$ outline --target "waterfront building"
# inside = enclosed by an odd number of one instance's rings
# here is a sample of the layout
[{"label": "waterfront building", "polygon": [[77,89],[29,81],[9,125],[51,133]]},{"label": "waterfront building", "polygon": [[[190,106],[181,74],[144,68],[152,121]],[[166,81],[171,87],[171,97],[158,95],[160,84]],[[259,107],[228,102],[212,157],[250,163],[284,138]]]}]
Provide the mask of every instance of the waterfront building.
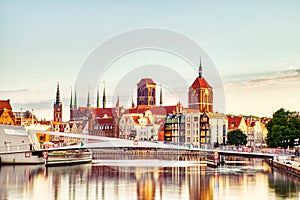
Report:
[{"label": "waterfront building", "polygon": [[180,145],[185,145],[186,140],[185,139],[185,116],[181,113],[177,113],[175,114],[167,114],[164,126],[164,141],[168,143]]},{"label": "waterfront building", "polygon": [[225,145],[227,142],[227,128],[228,120],[225,114],[221,113],[208,113],[210,130],[211,142],[215,147],[218,147],[220,145]]},{"label": "waterfront building", "polygon": [[158,130],[155,130],[154,124],[150,121],[150,119],[147,115],[139,114],[141,113],[138,113],[134,114],[123,114],[120,120],[119,127],[120,125],[120,137],[126,139],[148,140],[157,140],[158,138]]},{"label": "waterfront building", "polygon": [[12,108],[10,103],[10,99],[6,100],[0,100],[0,124],[9,125],[15,125],[15,117],[12,111]]},{"label": "waterfront building", "polygon": [[191,144],[195,147],[199,147],[201,146],[200,143],[201,139],[200,138],[200,122],[201,114],[198,110],[194,109],[184,109],[185,121],[185,140],[186,144]]},{"label": "waterfront building", "polygon": [[255,120],[251,117],[247,118],[242,116],[243,115],[237,116],[233,116],[229,115],[227,116],[228,120],[228,131],[240,129],[246,136],[247,134],[247,146],[255,146],[256,143],[259,146],[264,142],[263,135],[264,134],[259,119],[255,119]]},{"label": "waterfront building", "polygon": [[207,148],[212,146],[217,147],[221,144],[226,144],[227,138],[227,118],[225,114],[219,113],[203,113],[193,109],[184,109],[183,113],[186,119],[185,132],[186,144],[191,144],[195,147],[202,147]]},{"label": "waterfront building", "polygon": [[267,127],[266,129],[266,124],[272,119],[270,118],[262,118],[261,121],[260,125],[261,125],[262,132],[263,142],[263,146],[266,146],[266,140],[268,132]]},{"label": "waterfront building", "polygon": [[39,123],[38,119],[37,118],[33,113],[28,110],[24,111],[18,112],[13,112],[13,113],[15,117],[15,125],[22,126],[20,125],[25,126],[30,126],[30,125]]},{"label": "waterfront building", "polygon": [[245,120],[248,127],[247,136],[247,145],[250,146],[262,146],[263,140],[263,132],[261,124],[261,120],[259,118],[250,116],[251,117],[245,117]]},{"label": "waterfront building", "polygon": [[247,132],[248,128],[246,124],[245,120],[242,115],[238,116],[231,115],[227,115],[228,123],[228,132],[234,130],[240,129],[243,133],[247,135]]}]

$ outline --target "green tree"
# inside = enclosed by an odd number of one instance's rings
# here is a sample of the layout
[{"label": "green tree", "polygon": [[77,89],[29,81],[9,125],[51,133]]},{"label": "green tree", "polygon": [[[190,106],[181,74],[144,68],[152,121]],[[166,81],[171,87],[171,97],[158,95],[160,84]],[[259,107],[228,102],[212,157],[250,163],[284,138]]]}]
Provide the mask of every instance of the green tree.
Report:
[{"label": "green tree", "polygon": [[267,131],[268,129],[268,134],[266,140],[268,146],[272,148],[281,147],[286,149],[288,147],[293,147],[299,145],[300,131],[300,119],[297,112],[286,111],[285,109],[281,108],[274,113],[273,116],[272,120],[269,121],[266,125]]},{"label": "green tree", "polygon": [[240,145],[245,145],[247,142],[247,135],[246,135],[239,129],[235,130],[233,130],[228,132],[227,137],[227,142],[228,144],[237,146]]}]

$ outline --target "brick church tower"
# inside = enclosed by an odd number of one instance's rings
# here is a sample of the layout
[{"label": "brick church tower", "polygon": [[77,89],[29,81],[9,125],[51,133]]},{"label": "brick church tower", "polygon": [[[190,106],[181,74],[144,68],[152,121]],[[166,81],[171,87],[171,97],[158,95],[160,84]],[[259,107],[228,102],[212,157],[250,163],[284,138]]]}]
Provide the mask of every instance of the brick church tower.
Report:
[{"label": "brick church tower", "polygon": [[201,59],[200,61],[199,72],[199,76],[197,77],[193,83],[189,88],[188,97],[188,107],[192,109],[196,109],[200,111],[201,112],[213,112],[213,88],[210,86],[202,75],[202,70]]},{"label": "brick church tower", "polygon": [[62,104],[60,98],[59,83],[57,85],[56,100],[54,103],[53,109],[54,111],[54,122],[62,122]]},{"label": "brick church tower", "polygon": [[150,106],[156,105],[156,83],[154,83],[152,79],[148,78],[143,78],[145,79],[141,79],[140,81],[137,85],[137,106],[141,105],[145,105]]}]

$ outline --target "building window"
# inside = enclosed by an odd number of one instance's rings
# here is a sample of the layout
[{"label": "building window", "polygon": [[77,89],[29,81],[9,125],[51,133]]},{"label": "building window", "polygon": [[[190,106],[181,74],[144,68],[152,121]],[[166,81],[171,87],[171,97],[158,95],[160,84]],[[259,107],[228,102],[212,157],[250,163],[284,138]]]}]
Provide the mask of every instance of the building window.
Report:
[{"label": "building window", "polygon": [[198,122],[198,117],[194,117],[194,122]]},{"label": "building window", "polygon": [[187,136],[190,136],[190,130],[187,130]]},{"label": "building window", "polygon": [[187,137],[187,142],[190,143],[190,137]]},{"label": "building window", "polygon": [[188,116],[187,118],[187,122],[190,122],[190,117]]}]

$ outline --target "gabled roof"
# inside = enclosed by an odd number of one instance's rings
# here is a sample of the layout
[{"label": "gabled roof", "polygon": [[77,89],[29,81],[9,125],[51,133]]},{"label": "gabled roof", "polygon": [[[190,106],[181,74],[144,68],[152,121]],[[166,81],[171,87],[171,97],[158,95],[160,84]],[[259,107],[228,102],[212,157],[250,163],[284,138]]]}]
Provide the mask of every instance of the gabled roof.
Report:
[{"label": "gabled roof", "polygon": [[194,89],[201,88],[212,88],[207,82],[204,77],[200,78],[201,77],[197,77],[193,83],[193,84],[189,87]]},{"label": "gabled roof", "polygon": [[[6,111],[7,113],[10,117],[10,118],[14,120],[15,118],[15,116],[14,116],[12,111],[10,110],[8,110]],[[0,110],[0,118],[1,116],[5,111],[4,111],[5,110]]]},{"label": "gabled roof", "polygon": [[130,108],[125,110],[124,114],[140,113],[144,113],[148,110],[149,110],[155,115],[161,115],[172,114],[176,113],[176,105],[169,106],[165,106],[159,107],[161,106],[154,106],[140,105],[135,108]]},{"label": "gabled roof", "polygon": [[166,111],[167,114],[175,114],[176,112],[176,105],[172,106],[163,106],[163,107]]},{"label": "gabled roof", "polygon": [[227,116],[228,122],[228,129],[237,129],[239,126],[241,122],[242,118],[243,117],[237,116]]},{"label": "gabled roof", "polygon": [[[139,119],[142,118],[139,116],[131,116],[131,117],[133,121],[136,125],[140,125]],[[147,117],[142,117],[145,118],[147,119],[147,125],[150,125],[151,123],[149,118]]]},{"label": "gabled roof", "polygon": [[12,108],[10,104],[10,100],[9,99],[7,100],[0,100],[0,110],[4,110],[4,108],[8,110],[12,110]]},{"label": "gabled roof", "polygon": [[154,81],[150,78],[143,78],[145,79],[141,79],[137,85],[138,87],[148,84],[156,85],[156,83],[154,83]]}]

